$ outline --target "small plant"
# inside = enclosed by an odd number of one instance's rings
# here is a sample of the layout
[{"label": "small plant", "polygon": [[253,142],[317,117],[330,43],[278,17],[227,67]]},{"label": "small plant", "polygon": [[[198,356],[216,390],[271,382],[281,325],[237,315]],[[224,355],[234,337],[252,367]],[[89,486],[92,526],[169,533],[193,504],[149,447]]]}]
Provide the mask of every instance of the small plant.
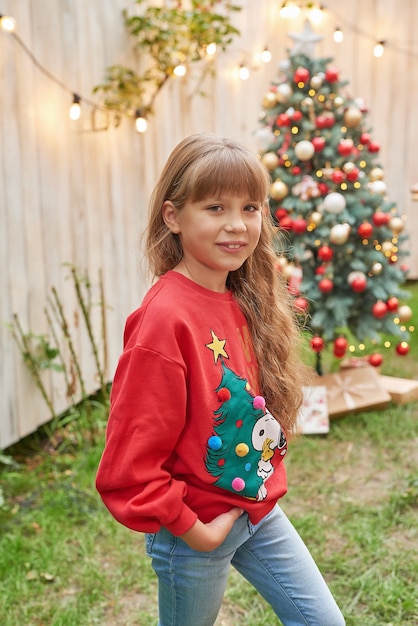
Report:
[{"label": "small plant", "polygon": [[[13,317],[13,322],[9,327],[32,378],[48,407],[53,424],[47,429],[51,441],[57,424],[62,416],[57,415],[51,393],[44,381],[42,374],[46,369],[62,373],[65,379],[66,393],[69,403],[69,409],[62,419],[66,425],[82,414],[93,415],[93,402],[89,402],[89,395],[86,386],[81,364],[71,332],[67,314],[62,301],[55,287],[52,287],[44,312],[47,320],[49,335],[37,334],[31,331],[25,333],[17,313]],[[96,339],[92,315],[94,304],[92,296],[92,285],[88,275],[79,273],[74,266],[70,266],[70,273],[80,311],[75,312],[76,324],[81,317],[84,323],[94,359],[99,388],[100,401],[108,406],[109,392],[106,376],[107,362],[106,313],[102,275],[99,279],[100,307],[100,340]],[[80,401],[85,410],[80,411]],[[103,347],[101,356],[99,342]]]},{"label": "small plant", "polygon": [[[140,15],[129,16],[127,10],[122,11],[127,30],[134,39],[134,49],[145,54],[139,57],[140,72],[116,64],[106,70],[105,82],[95,87],[93,93],[102,92],[104,99],[104,106],[118,114],[131,115],[139,114],[144,117],[152,112],[155,99],[164,85],[175,73],[176,68],[181,65],[185,67],[193,63],[200,62],[207,58],[208,46],[216,46],[223,51],[232,43],[233,37],[241,33],[230,23],[230,12],[242,10],[229,0],[191,0],[187,2],[176,1],[158,6],[147,5],[146,0],[136,0],[136,4],[140,5],[144,8]],[[211,64],[205,63],[202,70],[203,76],[211,69]]]}]

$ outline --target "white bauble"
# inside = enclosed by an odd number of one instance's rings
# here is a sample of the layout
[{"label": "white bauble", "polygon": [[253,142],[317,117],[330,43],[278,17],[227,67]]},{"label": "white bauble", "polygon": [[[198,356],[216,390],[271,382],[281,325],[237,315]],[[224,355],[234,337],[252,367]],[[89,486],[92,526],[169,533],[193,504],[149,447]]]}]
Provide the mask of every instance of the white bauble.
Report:
[{"label": "white bauble", "polygon": [[289,99],[292,94],[292,90],[289,84],[287,83],[282,83],[277,86],[276,93],[276,101],[280,103],[287,103]]},{"label": "white bauble", "polygon": [[264,126],[256,131],[254,134],[255,138],[255,141],[258,151],[265,152],[270,146],[274,142],[275,138],[274,134],[268,126]]},{"label": "white bauble", "polygon": [[350,225],[346,223],[342,224],[337,224],[332,227],[330,233],[330,239],[331,243],[338,245],[342,245],[342,244],[346,243],[349,237],[351,229]]},{"label": "white bauble", "polygon": [[374,193],[378,194],[383,195],[386,193],[387,189],[386,183],[382,180],[376,180],[369,182],[368,188]]},{"label": "white bauble", "polygon": [[302,140],[296,144],[295,149],[295,154],[298,159],[302,161],[307,161],[313,157],[315,150],[314,145],[310,141],[306,140]]},{"label": "white bauble", "polygon": [[360,271],[353,271],[349,273],[347,279],[348,284],[351,285],[354,280],[358,278],[362,279],[366,279],[366,276],[364,272]]},{"label": "white bauble", "polygon": [[331,192],[325,197],[322,205],[323,209],[331,213],[335,214],[339,214],[344,210],[346,206],[346,202],[345,198],[341,193],[337,192]]}]

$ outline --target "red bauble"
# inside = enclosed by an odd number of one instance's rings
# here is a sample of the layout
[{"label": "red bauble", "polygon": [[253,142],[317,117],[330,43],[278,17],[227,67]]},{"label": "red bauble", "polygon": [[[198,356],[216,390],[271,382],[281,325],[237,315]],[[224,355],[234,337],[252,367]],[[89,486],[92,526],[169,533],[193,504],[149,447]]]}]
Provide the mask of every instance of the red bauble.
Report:
[{"label": "red bauble", "polygon": [[342,156],[349,156],[351,153],[353,149],[354,145],[352,140],[350,139],[344,139],[339,142],[337,149],[338,153]]},{"label": "red bauble", "polygon": [[326,267],[323,265],[321,265],[316,268],[315,273],[317,275],[324,275],[326,270]]},{"label": "red bauble", "polygon": [[305,232],[306,232],[307,227],[307,223],[305,219],[301,218],[295,218],[297,219],[293,220],[292,226],[292,230],[297,234],[301,234]]},{"label": "red bauble", "polygon": [[351,281],[350,286],[352,290],[356,293],[361,293],[365,291],[367,287],[367,280],[365,276],[357,276]]},{"label": "red bauble", "polygon": [[368,358],[368,362],[371,366],[375,367],[379,367],[382,363],[383,362],[383,358],[381,354],[379,353],[372,353]]},{"label": "red bauble", "polygon": [[286,216],[288,216],[288,210],[282,207],[280,207],[276,209],[275,213],[275,217],[279,220],[283,219]]},{"label": "red bauble", "polygon": [[361,144],[366,145],[370,143],[371,138],[370,134],[365,132],[361,134],[360,139]]},{"label": "red bauble", "polygon": [[391,218],[389,214],[384,212],[380,210],[376,210],[374,214],[372,216],[372,220],[374,225],[380,227],[388,224]]},{"label": "red bauble", "polygon": [[359,169],[356,167],[354,167],[351,171],[346,173],[346,179],[351,182],[355,182],[358,178],[359,174]]},{"label": "red bauble", "polygon": [[325,78],[328,82],[333,83],[338,82],[339,78],[339,70],[336,68],[331,67],[327,69],[326,68],[325,77]]},{"label": "red bauble", "polygon": [[292,173],[292,175],[297,176],[301,174],[302,170],[300,166],[294,166],[291,171]]},{"label": "red bauble", "polygon": [[365,223],[360,224],[357,230],[358,233],[360,237],[369,239],[373,233],[373,225],[368,222],[363,222]]},{"label": "red bauble", "polygon": [[305,311],[309,308],[309,304],[307,300],[303,297],[296,297],[294,301],[294,306],[296,310],[296,311],[301,312]]},{"label": "red bauble", "polygon": [[309,80],[310,76],[310,73],[308,69],[303,67],[298,67],[294,73],[293,80],[296,83],[302,82],[305,83]]},{"label": "red bauble", "polygon": [[332,260],[333,256],[333,249],[326,245],[322,245],[318,250],[318,258],[322,261],[323,261],[327,262]]},{"label": "red bauble", "polygon": [[332,280],[328,278],[323,278],[318,282],[318,286],[319,290],[323,293],[330,293],[333,289],[334,285]]},{"label": "red bauble", "polygon": [[301,111],[297,110],[295,110],[291,116],[292,121],[296,122],[301,120],[303,118],[303,114]]},{"label": "red bauble", "polygon": [[319,152],[323,150],[326,146],[326,141],[324,137],[315,137],[313,138],[312,138],[311,142],[314,146],[315,150],[315,152]]},{"label": "red bauble", "polygon": [[321,116],[317,116],[315,122],[316,128],[320,129],[324,129],[327,128],[329,123],[327,117],[323,115],[319,115]]},{"label": "red bauble", "polygon": [[384,318],[388,311],[388,308],[385,302],[381,301],[377,301],[372,307],[372,313],[375,318],[380,319]]},{"label": "red bauble", "polygon": [[290,126],[291,122],[289,115],[285,113],[280,113],[276,119],[276,122],[277,126],[281,127]]},{"label": "red bauble", "polygon": [[321,183],[318,183],[318,188],[322,196],[323,195],[327,195],[329,191],[329,188],[326,183]]},{"label": "red bauble", "polygon": [[368,144],[367,148],[369,152],[374,153],[376,153],[380,151],[380,144],[376,141],[370,141]]},{"label": "red bauble", "polygon": [[325,346],[325,343],[322,337],[316,336],[310,340],[310,345],[311,349],[315,352],[319,352],[323,350]]},{"label": "red bauble", "polygon": [[335,170],[331,175],[331,177],[332,181],[336,184],[341,184],[345,179],[345,175],[343,171],[339,170]]},{"label": "red bauble", "polygon": [[292,230],[293,222],[292,218],[288,215],[279,220],[279,225],[282,230]]},{"label": "red bauble", "polygon": [[399,304],[399,302],[397,298],[395,297],[391,297],[387,300],[386,304],[388,309],[388,311],[393,312],[397,311]]},{"label": "red bauble", "polygon": [[345,354],[348,347],[348,342],[346,338],[344,337],[339,337],[334,341],[333,352],[334,356],[338,358],[342,358]]},{"label": "red bauble", "polygon": [[407,342],[403,341],[396,346],[396,351],[398,355],[402,356],[406,355],[409,352],[410,348],[409,344]]}]

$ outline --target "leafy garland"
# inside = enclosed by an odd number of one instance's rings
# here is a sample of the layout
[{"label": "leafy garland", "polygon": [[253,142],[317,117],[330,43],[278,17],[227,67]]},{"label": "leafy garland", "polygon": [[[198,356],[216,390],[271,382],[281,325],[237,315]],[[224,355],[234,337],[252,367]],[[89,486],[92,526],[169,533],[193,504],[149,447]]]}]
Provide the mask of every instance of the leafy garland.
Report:
[{"label": "leafy garland", "polygon": [[[104,82],[94,88],[93,93],[102,93],[104,107],[120,115],[140,115],[145,117],[153,112],[154,101],[164,85],[174,74],[175,68],[181,64],[186,66],[206,59],[208,45],[214,44],[223,51],[232,43],[234,37],[241,33],[231,24],[230,13],[242,10],[228,0],[191,0],[187,2],[175,1],[172,6],[146,6],[147,0],[135,0],[137,5],[146,5],[140,15],[129,16],[127,10],[122,11],[128,33],[135,39],[134,49],[145,54],[139,56],[139,63],[143,69],[139,72],[120,65],[113,65],[107,68]],[[202,78],[213,69],[206,63],[202,70]]]}]

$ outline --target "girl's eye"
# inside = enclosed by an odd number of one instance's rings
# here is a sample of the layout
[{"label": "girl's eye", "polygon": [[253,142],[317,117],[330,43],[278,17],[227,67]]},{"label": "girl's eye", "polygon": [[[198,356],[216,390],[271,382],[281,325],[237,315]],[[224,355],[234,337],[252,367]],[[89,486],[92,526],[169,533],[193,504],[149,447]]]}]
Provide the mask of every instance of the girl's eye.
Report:
[{"label": "girl's eye", "polygon": [[247,205],[244,210],[250,212],[255,212],[259,210],[259,207],[256,205]]},{"label": "girl's eye", "polygon": [[208,209],[210,211],[217,212],[221,211],[223,207],[220,205],[211,205],[213,206],[209,206]]}]

